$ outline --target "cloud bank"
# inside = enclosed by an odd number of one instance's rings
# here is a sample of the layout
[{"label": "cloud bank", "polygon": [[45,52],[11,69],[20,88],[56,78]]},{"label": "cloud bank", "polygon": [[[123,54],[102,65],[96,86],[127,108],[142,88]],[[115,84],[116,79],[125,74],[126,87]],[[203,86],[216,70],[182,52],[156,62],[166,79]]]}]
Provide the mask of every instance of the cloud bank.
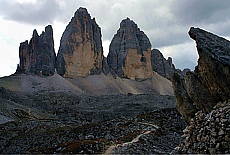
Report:
[{"label": "cloud bank", "polygon": [[196,64],[197,56],[194,42],[189,37],[187,33],[191,26],[199,27],[206,30],[225,37],[230,36],[230,15],[230,0],[224,0],[219,1],[215,0],[193,0],[189,1],[181,0],[167,0],[163,1],[155,0],[125,0],[127,1],[119,0],[67,0],[34,0],[30,2],[29,0],[23,2],[19,0],[14,0],[8,1],[4,0],[0,0],[0,16],[3,21],[11,21],[36,28],[40,26],[44,27],[49,24],[53,24],[54,32],[55,42],[59,42],[61,35],[74,13],[80,6],[87,8],[92,17],[95,17],[97,22],[102,29],[102,33],[104,45],[104,49],[108,49],[108,43],[116,32],[122,19],[128,17],[138,24],[139,28],[145,32],[149,38],[152,44],[152,48],[159,48],[165,57],[169,56],[173,57],[173,61],[177,67],[182,69],[186,67],[193,69]]}]

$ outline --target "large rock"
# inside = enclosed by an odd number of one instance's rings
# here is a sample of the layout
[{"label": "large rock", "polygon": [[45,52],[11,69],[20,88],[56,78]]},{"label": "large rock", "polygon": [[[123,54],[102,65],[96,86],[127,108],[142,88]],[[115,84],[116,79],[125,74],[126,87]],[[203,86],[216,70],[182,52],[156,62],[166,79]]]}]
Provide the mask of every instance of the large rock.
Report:
[{"label": "large rock", "polygon": [[128,18],[123,20],[120,24],[120,28],[114,36],[110,45],[109,53],[107,58],[108,62],[108,64],[113,72],[115,72],[119,77],[123,77],[133,79],[145,79],[151,77],[153,73],[152,74],[151,62],[150,57],[151,59],[151,44],[148,38],[142,30],[141,32],[138,27],[133,21]]},{"label": "large rock", "polygon": [[39,36],[36,30],[34,30],[33,35],[29,43],[28,43],[27,39],[26,41],[21,43],[19,49],[19,53],[20,63],[18,66],[16,73],[24,73],[41,74],[46,76],[51,75],[53,75],[55,70],[55,66],[56,56],[54,48],[53,31],[52,27],[53,26],[49,25],[45,28],[45,32],[44,32]]},{"label": "large rock", "polygon": [[[198,65],[194,72],[187,72],[185,78],[181,80],[181,76],[175,73],[172,79],[174,89],[177,100],[177,104],[178,110],[182,115],[188,124],[190,123],[189,117],[190,118],[194,117],[194,113],[200,110],[206,114],[210,112],[215,104],[219,101],[224,101],[230,98],[230,43],[227,39],[222,38],[198,28],[194,28],[192,27],[189,32],[190,37],[196,41],[199,56]],[[194,104],[196,108],[192,109],[186,108]],[[189,98],[189,100],[183,100],[179,99],[183,96],[185,98]],[[182,92],[179,90],[183,90]],[[180,83],[177,82],[180,81]]]},{"label": "large rock", "polygon": [[61,39],[60,46],[57,58],[57,66],[56,64],[58,74],[68,78],[82,77],[95,74],[100,74],[102,69],[103,55],[103,51],[101,37],[101,31],[100,27],[96,24],[95,18],[91,19],[91,17],[85,8],[79,8],[75,13],[69,24],[67,26],[63,34]]},{"label": "large rock", "polygon": [[198,65],[195,70],[195,73],[197,76],[201,81],[208,89],[213,97],[215,101],[223,100],[227,100],[230,96],[230,41],[227,40],[223,38],[198,28],[194,28],[192,27],[189,32],[190,37],[196,41],[198,53],[199,55]]}]

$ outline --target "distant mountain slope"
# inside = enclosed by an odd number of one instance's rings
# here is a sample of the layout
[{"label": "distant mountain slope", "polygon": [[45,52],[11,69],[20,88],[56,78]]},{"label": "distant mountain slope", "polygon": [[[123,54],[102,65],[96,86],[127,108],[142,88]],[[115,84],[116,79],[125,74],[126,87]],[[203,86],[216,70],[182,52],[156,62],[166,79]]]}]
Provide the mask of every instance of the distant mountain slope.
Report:
[{"label": "distant mountain slope", "polygon": [[126,94],[130,93],[135,94],[153,94],[151,93],[162,95],[169,95],[173,96],[173,91],[172,86],[170,81],[162,77],[156,73],[153,74],[153,77],[145,80],[139,81],[122,78],[117,77],[116,79],[109,75],[107,76],[103,74],[98,75],[94,75],[86,77],[80,77],[72,79],[64,78],[59,75],[55,73],[53,76],[45,77],[38,76],[34,75],[18,74],[13,75],[8,77],[0,78],[0,86],[4,87],[10,90],[28,93],[39,92],[43,91],[60,92],[68,92],[80,94],[82,93],[92,95],[98,95],[121,94]]}]

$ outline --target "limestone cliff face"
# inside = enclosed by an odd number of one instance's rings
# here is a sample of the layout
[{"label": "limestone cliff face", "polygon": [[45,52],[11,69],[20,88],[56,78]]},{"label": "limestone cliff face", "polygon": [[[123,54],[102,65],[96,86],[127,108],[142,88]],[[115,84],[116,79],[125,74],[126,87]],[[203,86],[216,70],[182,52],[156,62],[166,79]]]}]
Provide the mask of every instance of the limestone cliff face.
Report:
[{"label": "limestone cliff face", "polygon": [[28,73],[44,75],[46,76],[54,74],[55,68],[56,55],[54,50],[53,31],[52,26],[50,25],[46,27],[45,28],[45,32],[44,32],[39,36],[36,30],[34,30],[33,35],[29,43],[26,41],[21,43],[19,49],[19,53],[20,63],[18,66],[16,73]]},{"label": "limestone cliff face", "polygon": [[28,40],[27,40],[24,42],[20,43],[19,50],[19,52],[20,64],[19,64],[16,72],[20,73],[20,72],[22,73],[29,70],[30,57],[29,52],[29,47]]},{"label": "limestone cliff face", "polygon": [[[185,119],[189,125],[189,118],[193,118],[195,113],[199,110],[205,113],[210,112],[215,104],[220,101],[224,101],[230,98],[230,41],[198,28],[194,28],[192,27],[189,32],[190,37],[196,41],[199,56],[198,65],[194,72],[187,72],[185,78],[181,80],[180,76],[178,74],[174,74],[172,80],[176,98],[177,98],[177,106],[179,111]],[[195,108],[187,108],[190,107],[194,104]]]},{"label": "limestone cliff face", "polygon": [[102,69],[103,55],[103,51],[101,37],[101,30],[94,19],[92,19],[85,8],[80,8],[75,12],[74,16],[66,28],[63,34],[61,39],[60,46],[57,58],[57,63],[56,65],[58,74],[68,78],[82,77],[95,74],[100,74]]},{"label": "limestone cliff face", "polygon": [[119,77],[123,77],[131,79],[145,79],[151,77],[153,73],[152,74],[151,62],[150,57],[151,59],[151,46],[150,42],[148,38],[138,27],[133,21],[128,18],[123,20],[120,24],[120,28],[114,36],[110,45],[109,53],[107,58],[109,67],[110,67],[112,71],[116,73]]}]

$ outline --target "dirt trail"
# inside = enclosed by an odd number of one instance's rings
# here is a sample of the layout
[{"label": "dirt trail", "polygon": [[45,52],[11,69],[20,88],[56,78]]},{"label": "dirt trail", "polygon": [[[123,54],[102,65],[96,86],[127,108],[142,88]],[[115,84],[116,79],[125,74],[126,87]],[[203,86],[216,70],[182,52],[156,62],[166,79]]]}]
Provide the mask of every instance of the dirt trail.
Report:
[{"label": "dirt trail", "polygon": [[105,152],[104,155],[110,155],[115,148],[119,146],[123,146],[138,142],[141,136],[151,133],[151,131],[147,131],[139,135],[130,142],[126,142],[122,144],[114,145],[110,146]]}]

